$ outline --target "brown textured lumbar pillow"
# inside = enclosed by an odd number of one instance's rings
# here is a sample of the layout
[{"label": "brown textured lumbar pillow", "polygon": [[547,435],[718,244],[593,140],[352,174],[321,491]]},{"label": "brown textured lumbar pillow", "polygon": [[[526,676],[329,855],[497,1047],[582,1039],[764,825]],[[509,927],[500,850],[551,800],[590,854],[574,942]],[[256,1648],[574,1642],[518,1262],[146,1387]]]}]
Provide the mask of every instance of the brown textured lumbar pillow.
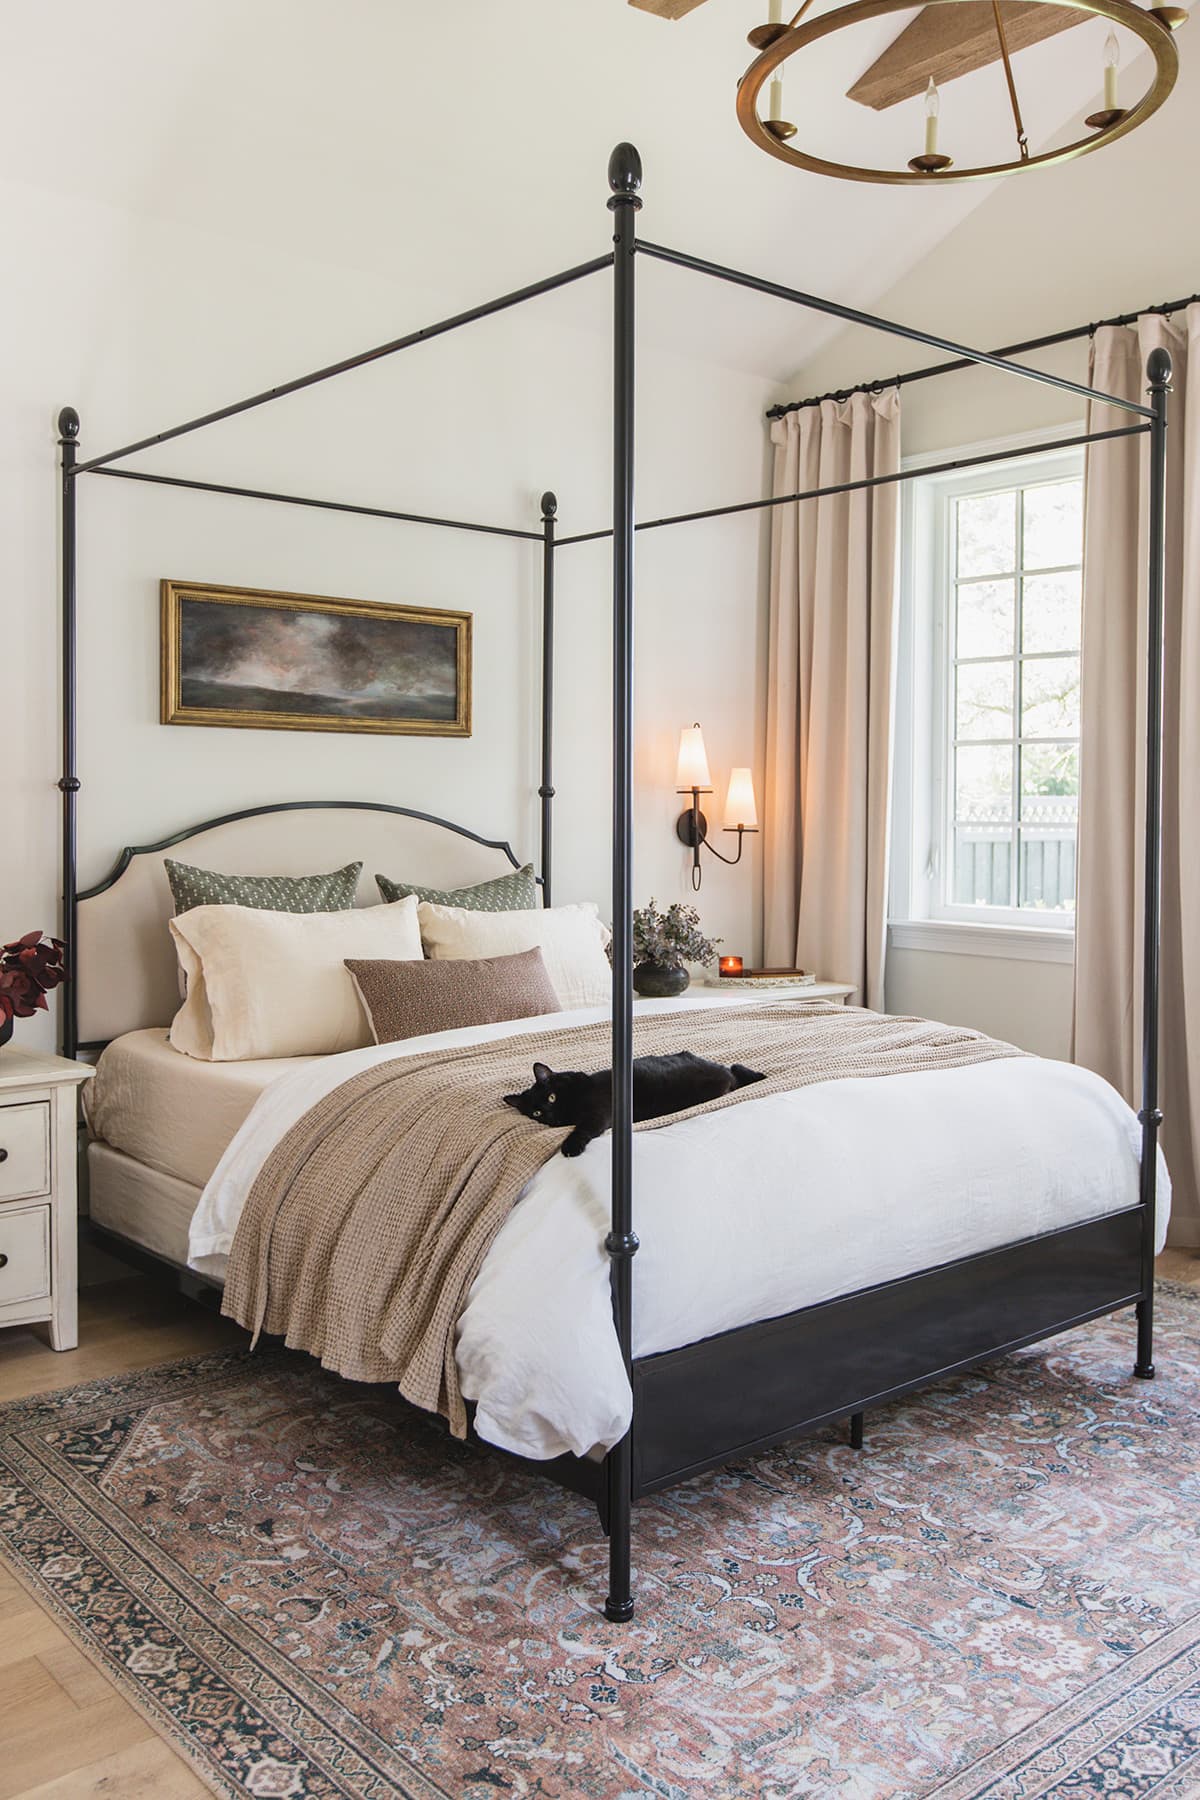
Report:
[{"label": "brown textured lumbar pillow", "polygon": [[385,1043],[441,1031],[555,1013],[561,1006],[548,974],[540,947],[518,953],[488,958],[422,962],[347,960],[345,965],[355,983],[376,1043]]}]

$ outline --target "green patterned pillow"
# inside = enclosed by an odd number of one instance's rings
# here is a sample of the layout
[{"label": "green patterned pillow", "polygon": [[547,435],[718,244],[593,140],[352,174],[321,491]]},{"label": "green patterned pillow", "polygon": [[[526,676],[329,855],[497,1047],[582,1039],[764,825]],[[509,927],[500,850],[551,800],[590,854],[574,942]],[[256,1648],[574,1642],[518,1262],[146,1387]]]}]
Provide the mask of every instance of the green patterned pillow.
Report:
[{"label": "green patterned pillow", "polygon": [[532,864],[528,864],[511,873],[473,885],[451,890],[444,890],[395,882],[379,874],[374,877],[383,901],[390,903],[411,895],[420,901],[432,904],[493,913],[534,910],[538,905],[537,888]]},{"label": "green patterned pillow", "polygon": [[344,911],[353,908],[362,862],[355,862],[331,873],[300,876],[256,876],[222,874],[163,859],[177,915],[201,906],[227,904],[292,914]]}]

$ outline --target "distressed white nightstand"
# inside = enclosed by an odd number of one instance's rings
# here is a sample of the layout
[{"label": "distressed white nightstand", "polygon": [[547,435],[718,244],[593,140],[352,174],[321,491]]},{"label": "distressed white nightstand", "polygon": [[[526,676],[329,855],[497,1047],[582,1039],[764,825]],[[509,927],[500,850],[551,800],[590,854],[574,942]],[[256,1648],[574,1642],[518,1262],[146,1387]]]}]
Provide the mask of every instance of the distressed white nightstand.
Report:
[{"label": "distressed white nightstand", "polygon": [[52,1347],[60,1351],[74,1348],[78,1341],[77,1264],[78,1211],[76,1181],[78,1088],[95,1072],[88,1065],[49,1055],[31,1054],[7,1047],[0,1050],[0,1327],[48,1322]]},{"label": "distressed white nightstand", "polygon": [[739,982],[714,975],[698,980],[694,979],[692,985],[708,992],[719,989],[743,999],[752,999],[757,994],[765,1000],[787,999],[801,1001],[814,1001],[821,1000],[846,1002],[858,991],[852,985],[830,981],[817,980],[810,984],[765,981],[759,982]]}]

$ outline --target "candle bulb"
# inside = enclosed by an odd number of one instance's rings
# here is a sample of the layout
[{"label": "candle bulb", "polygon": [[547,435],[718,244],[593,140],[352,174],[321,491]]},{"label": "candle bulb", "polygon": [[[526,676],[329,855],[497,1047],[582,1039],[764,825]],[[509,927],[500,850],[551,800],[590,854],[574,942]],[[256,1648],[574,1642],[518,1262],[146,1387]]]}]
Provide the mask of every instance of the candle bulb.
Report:
[{"label": "candle bulb", "polygon": [[769,94],[769,118],[773,121],[779,121],[783,119],[783,102],[782,97],[783,85],[781,72],[777,71],[771,80]]},{"label": "candle bulb", "polygon": [[782,23],[782,0],[769,0],[768,22],[772,25],[777,25]]},{"label": "candle bulb", "polygon": [[1117,80],[1118,76],[1119,44],[1114,31],[1110,30],[1106,38],[1104,48],[1104,109],[1108,111],[1118,110]]},{"label": "candle bulb", "polygon": [[937,154],[938,140],[938,119],[940,108],[940,99],[935,81],[931,75],[925,93],[925,152],[927,156]]}]

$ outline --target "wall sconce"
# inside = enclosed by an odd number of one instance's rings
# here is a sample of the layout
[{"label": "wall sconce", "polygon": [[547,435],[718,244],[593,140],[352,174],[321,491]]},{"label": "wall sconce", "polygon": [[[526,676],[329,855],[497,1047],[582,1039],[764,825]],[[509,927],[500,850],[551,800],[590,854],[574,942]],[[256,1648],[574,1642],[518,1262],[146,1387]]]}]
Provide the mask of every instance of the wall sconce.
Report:
[{"label": "wall sconce", "polygon": [[713,792],[712,783],[701,727],[698,722],[681,730],[676,782],[677,793],[690,795],[691,804],[680,814],[676,824],[676,836],[694,852],[691,876],[693,891],[699,891],[702,881],[701,846],[730,867],[741,861],[744,835],[757,832],[758,824],[751,770],[744,767],[731,770],[724,817],[724,830],[737,833],[737,854],[731,857],[725,856],[708,842],[708,822],[700,807],[701,794]]}]

